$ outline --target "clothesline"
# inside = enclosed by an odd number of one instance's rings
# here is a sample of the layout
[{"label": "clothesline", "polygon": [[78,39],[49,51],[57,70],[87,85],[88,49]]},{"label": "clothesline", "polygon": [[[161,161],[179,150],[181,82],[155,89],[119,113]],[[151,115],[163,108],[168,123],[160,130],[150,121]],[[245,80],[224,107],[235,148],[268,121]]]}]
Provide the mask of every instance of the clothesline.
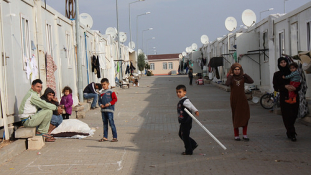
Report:
[{"label": "clothesline", "polygon": [[[95,54],[107,54],[103,52],[97,52],[99,53],[93,52],[90,53]],[[110,63],[110,60],[105,56],[105,57]]]}]

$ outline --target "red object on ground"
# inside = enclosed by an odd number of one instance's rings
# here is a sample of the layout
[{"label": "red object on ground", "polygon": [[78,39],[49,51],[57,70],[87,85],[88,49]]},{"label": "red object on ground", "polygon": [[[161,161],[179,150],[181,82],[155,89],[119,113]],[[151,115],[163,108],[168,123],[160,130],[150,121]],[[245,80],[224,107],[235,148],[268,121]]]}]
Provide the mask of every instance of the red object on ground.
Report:
[{"label": "red object on ground", "polygon": [[197,81],[196,79],[196,84],[199,85],[204,85],[204,80],[202,79],[198,79]]}]

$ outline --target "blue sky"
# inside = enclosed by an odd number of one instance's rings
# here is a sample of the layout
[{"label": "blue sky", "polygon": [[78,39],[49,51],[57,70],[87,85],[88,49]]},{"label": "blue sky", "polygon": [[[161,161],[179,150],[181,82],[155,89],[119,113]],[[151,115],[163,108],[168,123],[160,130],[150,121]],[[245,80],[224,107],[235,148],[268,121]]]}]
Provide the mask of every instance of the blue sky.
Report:
[{"label": "blue sky", "polygon": [[[224,22],[227,17],[232,16],[236,18],[238,26],[243,25],[241,17],[242,13],[245,9],[251,9],[257,14],[257,23],[259,20],[260,12],[271,8],[275,9],[271,11],[262,13],[262,18],[266,17],[270,14],[283,13],[284,9],[284,0],[191,0],[147,0],[131,4],[131,27],[132,39],[140,49],[142,45],[142,33],[144,34],[144,51],[149,54],[153,54],[153,47],[156,47],[157,54],[181,53],[189,46],[194,43],[201,47],[200,37],[204,34],[209,36],[211,42],[217,38],[228,33],[225,27]],[[117,27],[116,12],[116,0],[79,0],[80,6],[80,13],[89,13],[92,17],[94,21],[93,30],[98,30],[103,34],[108,27]],[[120,32],[127,32],[128,39],[125,43],[127,46],[130,38],[129,25],[129,3],[137,1],[135,0],[118,0],[119,18],[119,24]],[[289,12],[311,1],[309,0],[288,0],[286,3],[286,12]],[[47,4],[63,14],[65,14],[65,0],[46,0]],[[146,12],[152,13],[138,17],[138,43],[136,43],[136,20],[137,16]],[[153,28],[153,30],[142,32],[144,30],[149,28]],[[150,39],[155,36],[155,39]]]}]

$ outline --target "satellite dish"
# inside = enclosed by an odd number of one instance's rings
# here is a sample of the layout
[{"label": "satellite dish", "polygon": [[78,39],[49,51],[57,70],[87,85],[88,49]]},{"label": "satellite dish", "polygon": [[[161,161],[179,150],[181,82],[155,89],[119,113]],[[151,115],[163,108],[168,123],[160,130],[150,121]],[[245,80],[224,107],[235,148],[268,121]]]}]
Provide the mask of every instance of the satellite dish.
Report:
[{"label": "satellite dish", "polygon": [[83,14],[80,14],[80,22],[88,28],[91,29],[93,25],[93,19],[92,18],[89,14],[85,13],[81,13]]},{"label": "satellite dish", "polygon": [[190,53],[192,51],[190,47],[187,47],[186,50],[187,53]]},{"label": "satellite dish", "polygon": [[201,39],[202,44],[208,44],[209,43],[209,39],[207,35],[203,35],[202,34]]},{"label": "satellite dish", "polygon": [[116,28],[110,27],[106,29],[105,34],[110,35],[111,35],[111,36],[114,40],[116,37],[117,32]]},{"label": "satellite dish", "polygon": [[226,18],[225,22],[225,26],[228,31],[231,32],[235,29],[236,29],[237,25],[237,22],[235,18],[233,17],[230,17]]},{"label": "satellite dish", "polygon": [[119,40],[122,44],[123,43],[127,40],[127,36],[125,32],[120,32],[119,35]]},{"label": "satellite dish", "polygon": [[194,43],[191,45],[192,52],[194,49],[196,51],[198,46],[196,45],[198,44]]},{"label": "satellite dish", "polygon": [[248,9],[247,9],[243,11],[242,16],[242,20],[245,26],[250,27],[256,23],[256,15],[252,10]]},{"label": "satellite dish", "polygon": [[179,54],[179,58],[183,58],[183,55],[181,54]]},{"label": "satellite dish", "polygon": [[186,56],[188,54],[186,52],[182,52],[182,56]]},{"label": "satellite dish", "polygon": [[129,47],[134,50],[135,48],[135,43],[136,42],[132,41],[130,42],[129,43]]},{"label": "satellite dish", "polygon": [[138,49],[138,55],[143,53],[144,52],[140,49]]}]

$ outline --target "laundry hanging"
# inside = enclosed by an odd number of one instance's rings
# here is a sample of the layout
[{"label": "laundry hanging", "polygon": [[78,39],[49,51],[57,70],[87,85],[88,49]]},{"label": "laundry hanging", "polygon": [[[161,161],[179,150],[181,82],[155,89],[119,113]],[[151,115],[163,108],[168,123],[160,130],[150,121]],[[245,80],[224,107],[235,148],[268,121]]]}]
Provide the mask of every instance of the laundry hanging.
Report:
[{"label": "laundry hanging", "polygon": [[101,78],[100,69],[99,57],[97,55],[96,62],[96,68],[97,74],[97,78]]},{"label": "laundry hanging", "polygon": [[56,84],[54,72],[57,70],[57,67],[54,61],[52,56],[47,54],[46,55],[46,81],[47,87],[50,87],[53,91],[54,89],[55,95],[57,91],[56,90]]}]

